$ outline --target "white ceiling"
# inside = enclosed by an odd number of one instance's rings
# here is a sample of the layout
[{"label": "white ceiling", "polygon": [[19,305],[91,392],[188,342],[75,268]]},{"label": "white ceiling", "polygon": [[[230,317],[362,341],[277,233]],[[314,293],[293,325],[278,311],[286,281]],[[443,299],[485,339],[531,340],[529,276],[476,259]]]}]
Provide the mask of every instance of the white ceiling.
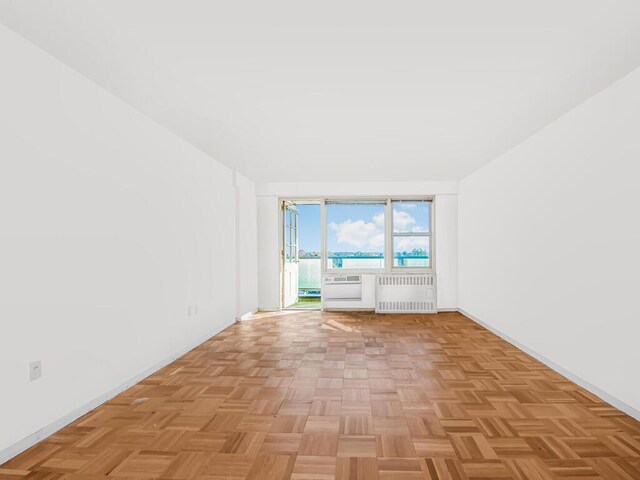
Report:
[{"label": "white ceiling", "polygon": [[258,181],[416,180],[457,180],[496,157],[640,64],[640,0],[542,0],[352,1],[126,0],[3,0],[0,4],[0,21],[223,163]]}]

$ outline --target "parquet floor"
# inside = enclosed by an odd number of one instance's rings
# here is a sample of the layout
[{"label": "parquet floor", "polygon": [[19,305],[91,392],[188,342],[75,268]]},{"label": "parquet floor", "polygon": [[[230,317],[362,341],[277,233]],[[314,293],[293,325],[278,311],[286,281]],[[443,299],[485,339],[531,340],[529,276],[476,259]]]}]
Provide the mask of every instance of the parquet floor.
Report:
[{"label": "parquet floor", "polygon": [[76,480],[161,479],[253,480],[398,479],[640,479],[640,423],[605,403],[456,312],[425,316],[292,312],[236,324],[122,394],[0,467],[0,479]]}]

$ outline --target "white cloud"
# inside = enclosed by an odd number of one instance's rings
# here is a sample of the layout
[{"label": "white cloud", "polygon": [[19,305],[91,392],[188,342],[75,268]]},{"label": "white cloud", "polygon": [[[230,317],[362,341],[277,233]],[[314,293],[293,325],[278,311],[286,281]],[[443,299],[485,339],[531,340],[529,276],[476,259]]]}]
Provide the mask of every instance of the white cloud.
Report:
[{"label": "white cloud", "polygon": [[407,212],[401,211],[394,209],[393,213],[394,231],[409,231],[410,226],[416,223],[415,218]]},{"label": "white cloud", "polygon": [[377,251],[383,249],[384,245],[384,234],[383,232],[379,232],[369,240],[369,249]]},{"label": "white cloud", "polygon": [[[336,241],[340,244],[362,250],[379,251],[384,245],[384,232],[382,226],[376,222],[376,215],[373,222],[366,222],[362,220],[351,221],[350,219],[338,224],[332,221],[328,226],[328,228],[336,233]],[[384,223],[384,216],[382,220]]]},{"label": "white cloud", "polygon": [[[371,222],[349,219],[340,223],[332,222],[328,224],[329,231],[335,232],[337,248],[352,248],[362,251],[382,251],[384,244],[384,213],[382,212],[373,216]],[[397,231],[412,232],[425,232],[424,228],[416,225],[416,219],[406,212],[394,210],[394,227]],[[426,248],[426,237],[395,237],[395,251],[411,251],[415,248]]]}]

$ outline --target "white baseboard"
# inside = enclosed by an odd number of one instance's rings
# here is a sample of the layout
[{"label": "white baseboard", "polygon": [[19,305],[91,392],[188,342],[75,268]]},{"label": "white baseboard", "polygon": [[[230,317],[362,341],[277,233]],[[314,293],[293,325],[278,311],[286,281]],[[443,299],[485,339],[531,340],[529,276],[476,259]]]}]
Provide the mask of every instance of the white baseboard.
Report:
[{"label": "white baseboard", "polygon": [[260,312],[277,312],[283,310],[279,307],[270,307],[264,306],[266,307],[259,307],[258,310]]},{"label": "white baseboard", "polygon": [[456,309],[462,314],[495,334],[563,376],[598,397],[605,402],[622,411],[635,419],[640,421],[640,411],[622,401],[569,371],[552,361],[530,349],[526,346],[491,326],[463,309]]},{"label": "white baseboard", "polygon": [[127,381],[111,390],[87,403],[75,410],[12,445],[0,451],[0,465],[21,453],[32,446],[63,428],[72,422],[106,402],[160,369],[164,367],[215,335],[219,333],[235,323],[235,319],[217,327],[205,336],[183,348],[169,357],[131,378]]},{"label": "white baseboard", "polygon": [[[370,312],[376,310],[373,308],[324,308],[323,310],[328,312],[333,311],[353,311],[355,312],[359,311]],[[261,307],[252,313],[246,314],[249,316],[258,312],[275,312],[282,311],[282,309],[278,307]],[[439,308],[437,312],[459,312],[459,309],[455,308]],[[239,319],[244,320],[244,316]],[[305,309],[299,309],[302,310],[307,310]]]},{"label": "white baseboard", "polygon": [[321,310],[327,312],[359,312],[374,313],[376,309],[372,308],[328,308],[326,307]]},{"label": "white baseboard", "polygon": [[243,321],[250,320],[252,316],[256,314],[259,310],[257,308],[250,311],[249,311],[242,315],[237,318],[236,321]]}]

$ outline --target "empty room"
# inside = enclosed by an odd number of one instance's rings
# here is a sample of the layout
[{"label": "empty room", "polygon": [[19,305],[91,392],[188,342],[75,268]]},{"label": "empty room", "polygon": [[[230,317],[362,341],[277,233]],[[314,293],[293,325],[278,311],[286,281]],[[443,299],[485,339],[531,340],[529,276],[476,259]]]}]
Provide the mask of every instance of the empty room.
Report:
[{"label": "empty room", "polygon": [[170,0],[0,0],[0,480],[640,480],[640,2],[636,0],[268,1]]}]

